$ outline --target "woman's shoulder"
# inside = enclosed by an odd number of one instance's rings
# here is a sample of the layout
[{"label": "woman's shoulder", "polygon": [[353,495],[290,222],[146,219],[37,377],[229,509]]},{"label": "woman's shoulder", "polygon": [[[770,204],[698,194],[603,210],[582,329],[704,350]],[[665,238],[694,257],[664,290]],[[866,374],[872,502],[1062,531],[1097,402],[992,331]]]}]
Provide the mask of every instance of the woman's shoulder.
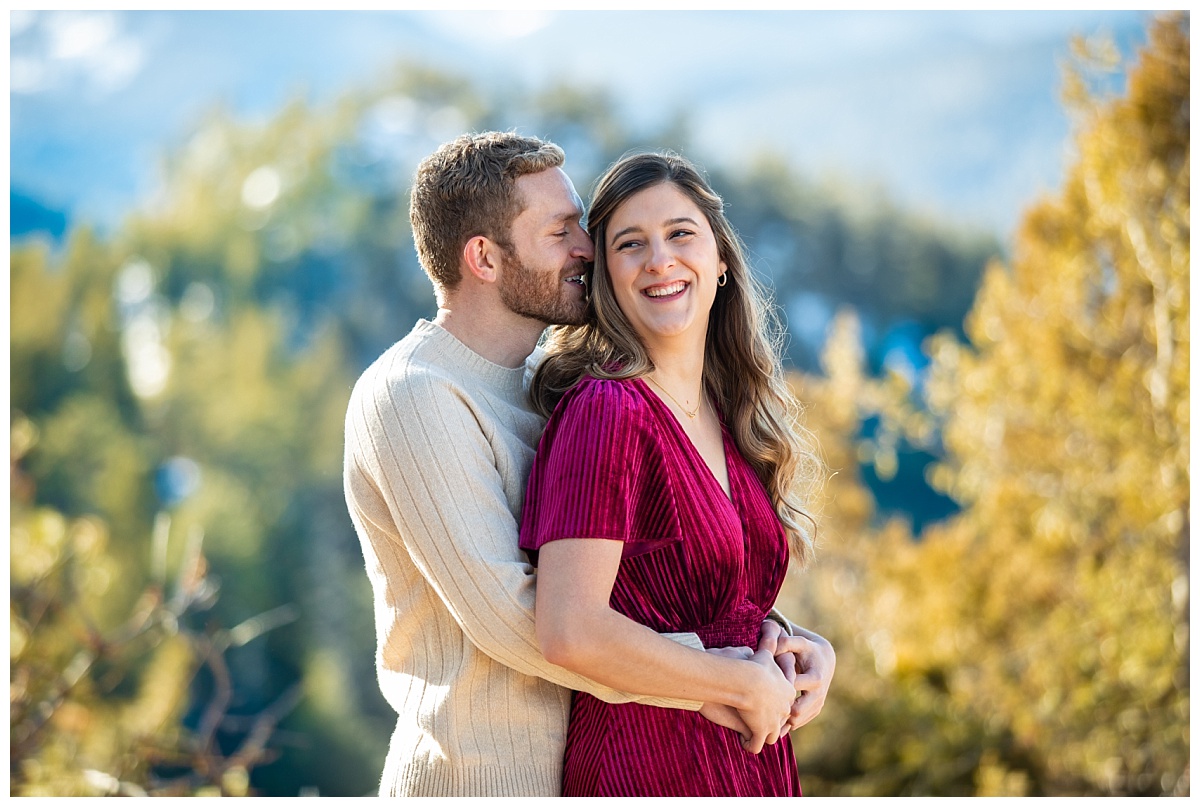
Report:
[{"label": "woman's shoulder", "polygon": [[604,424],[631,438],[637,433],[654,431],[653,424],[654,414],[646,398],[643,382],[638,379],[616,379],[598,378],[586,375],[564,395],[552,414],[548,429],[570,423],[593,430]]},{"label": "woman's shoulder", "polygon": [[[644,396],[642,382],[636,379],[608,379],[585,376],[563,396],[546,425],[538,450],[540,454],[565,452],[575,462],[583,464],[609,462],[618,456],[624,464],[630,462],[632,457],[649,457],[661,452],[662,430]],[[640,461],[634,464],[640,467],[654,464]]]},{"label": "woman's shoulder", "polygon": [[608,379],[586,375],[565,394],[559,405],[559,409],[574,408],[597,409],[603,411],[641,413],[646,410],[646,400],[640,389],[641,382],[637,379]]}]

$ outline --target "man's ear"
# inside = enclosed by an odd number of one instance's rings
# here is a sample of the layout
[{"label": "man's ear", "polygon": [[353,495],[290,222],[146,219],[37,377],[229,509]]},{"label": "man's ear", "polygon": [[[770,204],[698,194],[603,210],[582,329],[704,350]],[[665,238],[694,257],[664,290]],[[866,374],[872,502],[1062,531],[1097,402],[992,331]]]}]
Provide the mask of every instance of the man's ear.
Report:
[{"label": "man's ear", "polygon": [[468,240],[464,247],[462,255],[466,271],[481,281],[491,283],[496,282],[500,265],[500,250],[497,244],[485,236],[479,235]]}]

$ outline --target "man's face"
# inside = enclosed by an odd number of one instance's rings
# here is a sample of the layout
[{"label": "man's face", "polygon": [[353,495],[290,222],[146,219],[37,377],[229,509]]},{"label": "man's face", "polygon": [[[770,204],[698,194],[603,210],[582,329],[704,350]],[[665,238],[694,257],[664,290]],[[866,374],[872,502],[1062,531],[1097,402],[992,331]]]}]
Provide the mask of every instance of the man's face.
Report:
[{"label": "man's face", "polygon": [[586,313],[586,276],[594,256],[592,242],[579,223],[583,212],[582,203],[569,178],[559,167],[521,176],[516,181],[517,190],[524,202],[524,210],[514,219],[511,229],[512,252],[505,255],[498,284],[502,301],[512,312],[547,324],[583,324]]}]

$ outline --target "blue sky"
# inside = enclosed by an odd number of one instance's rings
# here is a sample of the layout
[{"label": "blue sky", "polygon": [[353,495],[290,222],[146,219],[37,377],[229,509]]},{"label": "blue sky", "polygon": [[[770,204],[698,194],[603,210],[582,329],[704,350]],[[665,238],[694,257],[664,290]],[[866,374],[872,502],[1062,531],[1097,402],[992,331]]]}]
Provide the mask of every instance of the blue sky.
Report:
[{"label": "blue sky", "polygon": [[1071,36],[1109,33],[1128,57],[1144,40],[1147,11],[995,12],[625,11],[395,12],[37,12],[10,12],[10,177],[12,186],[57,209],[110,226],[152,191],[159,154],[182,140],[199,116],[218,102],[249,118],[268,116],[298,93],[320,104],[377,76],[402,57],[469,75],[485,88],[518,85],[533,89],[556,80],[607,88],[634,127],[648,127],[684,110],[692,123],[698,161],[736,169],[761,149],[781,153],[809,177],[837,180],[865,194],[881,193],[932,217],[983,227],[1005,239],[1028,201],[1058,185],[1069,154],[1069,124],[1057,97]]}]

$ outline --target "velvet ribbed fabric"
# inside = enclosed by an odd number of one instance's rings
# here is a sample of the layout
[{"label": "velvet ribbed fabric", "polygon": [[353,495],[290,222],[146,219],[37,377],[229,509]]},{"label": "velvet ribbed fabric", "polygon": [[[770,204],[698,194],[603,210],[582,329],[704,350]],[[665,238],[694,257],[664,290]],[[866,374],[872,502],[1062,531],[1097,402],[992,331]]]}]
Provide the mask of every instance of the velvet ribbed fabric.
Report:
[{"label": "velvet ribbed fabric", "polygon": [[[782,585],[788,562],[787,540],[764,488],[723,427],[724,445],[732,498],[728,497],[667,406],[640,379],[617,381],[586,378],[566,394],[549,421],[535,457],[523,511],[520,544],[536,559],[536,550],[549,541],[571,538],[622,540],[626,545],[609,604],[617,611],[655,631],[695,631],[708,647],[756,646],[761,624]],[[698,713],[633,704],[608,704],[584,693],[574,693],[565,758],[564,795],[658,796],[704,796],[801,795],[791,743],[785,738],[756,756],[743,751],[737,733],[704,720]]]}]

